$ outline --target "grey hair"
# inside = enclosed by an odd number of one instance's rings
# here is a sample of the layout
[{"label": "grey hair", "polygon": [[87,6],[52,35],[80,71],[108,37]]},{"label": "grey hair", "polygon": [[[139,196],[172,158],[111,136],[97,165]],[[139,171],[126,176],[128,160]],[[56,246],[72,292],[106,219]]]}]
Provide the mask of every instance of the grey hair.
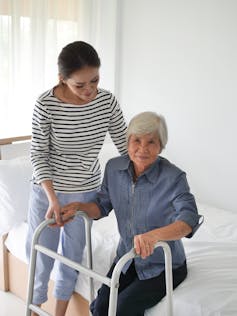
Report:
[{"label": "grey hair", "polygon": [[146,111],[147,112],[142,112],[133,117],[130,122],[127,129],[127,143],[128,141],[130,136],[133,135],[143,135],[156,132],[159,139],[160,140],[161,150],[164,149],[167,143],[168,139],[168,131],[165,119],[162,115],[158,115],[158,114],[154,112]]}]

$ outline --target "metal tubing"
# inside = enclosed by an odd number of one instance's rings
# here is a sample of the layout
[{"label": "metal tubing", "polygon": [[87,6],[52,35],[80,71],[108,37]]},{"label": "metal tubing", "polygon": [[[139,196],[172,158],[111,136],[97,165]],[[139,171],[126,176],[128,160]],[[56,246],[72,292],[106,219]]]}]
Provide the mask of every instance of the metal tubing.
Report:
[{"label": "metal tubing", "polygon": [[102,275],[93,271],[93,270],[86,267],[61,255],[53,251],[46,247],[39,245],[35,245],[35,249],[40,252],[54,259],[58,260],[64,264],[70,267],[87,275],[92,278],[95,278],[105,284],[109,286],[111,286],[111,282],[109,278]]},{"label": "metal tubing", "polygon": [[[109,303],[109,307],[108,316],[116,316],[117,302],[119,282],[119,279],[122,269],[126,262],[138,256],[132,248],[129,252],[122,257],[120,259],[117,263],[113,271],[111,279],[111,285]],[[173,314],[172,296],[173,290],[172,267],[172,260],[171,251],[169,245],[165,242],[158,242],[155,244],[155,248],[162,247],[165,255],[165,271],[166,287],[167,309],[167,316],[172,316]]]},{"label": "metal tubing", "polygon": [[[54,219],[46,220],[39,225],[34,234],[32,244],[30,266],[30,274],[28,284],[27,307],[26,316],[30,316],[32,310],[43,316],[50,316],[50,315],[37,306],[32,304],[34,281],[35,270],[37,251],[38,251],[58,260],[72,268],[89,276],[90,292],[90,300],[92,301],[93,297],[92,286],[92,278],[96,279],[110,287],[109,307],[108,316],[115,316],[116,314],[119,283],[120,275],[123,267],[128,261],[138,256],[133,248],[118,261],[113,271],[111,279],[92,270],[92,258],[91,235],[91,223],[89,218],[86,213],[79,211],[75,215],[84,217],[86,228],[87,260],[88,267],[85,267],[80,264],[65,257],[45,247],[38,244],[38,240],[42,230],[50,224],[56,223]],[[166,282],[167,316],[172,316],[173,314],[172,296],[173,292],[172,265],[172,259],[170,247],[166,242],[157,242],[154,248],[162,247],[165,255],[165,278]]]},{"label": "metal tubing", "polygon": [[[28,291],[27,295],[26,310],[26,316],[31,316],[31,308],[37,308],[37,313],[40,315],[46,315],[44,311],[35,305],[32,304],[34,283],[35,272],[37,253],[37,247],[43,247],[37,244],[41,233],[48,225],[56,223],[54,218],[53,218],[48,220],[43,221],[37,228],[34,233],[32,241],[30,261],[29,268]],[[91,233],[91,220],[86,213],[81,211],[77,211],[75,216],[79,216],[83,217],[85,224],[86,243],[87,247],[87,259],[88,271],[92,271],[92,256]],[[92,284],[93,280],[91,275],[89,279],[90,293],[90,298],[92,301],[93,295],[93,291]],[[82,268],[87,269],[83,265]],[[51,249],[48,249],[50,254]],[[102,280],[105,281],[107,284],[107,280]]]},{"label": "metal tubing", "polygon": [[35,248],[35,246],[38,241],[40,235],[43,229],[49,225],[50,224],[52,224],[56,221],[53,219],[48,219],[50,220],[46,220],[39,225],[35,232],[33,236],[31,250],[30,262],[29,266],[29,270],[28,289],[26,307],[26,316],[30,316],[31,314],[31,310],[33,295],[34,280],[36,263],[37,251]]},{"label": "metal tubing", "polygon": [[31,311],[33,311],[42,316],[51,316],[51,315],[38,306],[33,304],[29,304],[31,305],[29,306]]},{"label": "metal tubing", "polygon": [[[87,217],[87,221],[84,217],[85,225],[86,242],[87,252],[86,251],[87,258],[87,265],[88,269],[92,270],[93,268],[92,250],[91,233],[91,219],[84,213]],[[91,303],[94,297],[94,290],[93,281],[93,277],[90,276],[89,279],[90,301]],[[80,216],[85,216],[81,214],[82,212],[80,214]]]}]

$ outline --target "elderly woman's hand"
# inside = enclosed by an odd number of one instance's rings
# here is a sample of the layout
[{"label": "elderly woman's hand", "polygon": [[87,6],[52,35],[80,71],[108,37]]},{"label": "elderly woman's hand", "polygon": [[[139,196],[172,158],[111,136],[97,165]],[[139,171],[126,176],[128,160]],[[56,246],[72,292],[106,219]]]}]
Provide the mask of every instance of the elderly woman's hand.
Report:
[{"label": "elderly woman's hand", "polygon": [[144,259],[152,254],[154,250],[154,247],[157,241],[153,233],[151,232],[146,232],[146,233],[134,236],[134,247],[136,254],[140,255],[142,258],[143,259]]},{"label": "elderly woman's hand", "polygon": [[72,202],[62,207],[61,211],[61,215],[62,217],[63,223],[66,223],[72,220],[76,213],[79,209],[80,202]]},{"label": "elderly woman's hand", "polygon": [[73,220],[75,214],[78,208],[76,206],[76,201],[75,203],[71,203],[62,207],[59,206],[56,210],[56,208],[52,209],[55,211],[50,210],[53,208],[49,208],[47,212],[45,217],[46,219],[50,219],[51,217],[55,217],[55,222],[56,223],[48,225],[51,227],[61,227],[65,225],[67,223]]}]

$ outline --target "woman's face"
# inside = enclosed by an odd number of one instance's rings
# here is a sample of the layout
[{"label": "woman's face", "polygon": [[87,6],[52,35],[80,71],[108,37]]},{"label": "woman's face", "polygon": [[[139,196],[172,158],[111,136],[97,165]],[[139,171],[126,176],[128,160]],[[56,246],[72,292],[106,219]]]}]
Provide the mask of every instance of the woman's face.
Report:
[{"label": "woman's face", "polygon": [[132,135],[129,137],[128,144],[128,153],[130,158],[133,162],[136,175],[137,176],[138,176],[142,173],[154,163],[157,158],[157,157],[161,151],[161,147],[159,137],[158,139],[157,133],[148,133],[150,134],[140,135]]},{"label": "woman's face", "polygon": [[71,74],[69,78],[63,80],[63,81],[67,86],[71,93],[78,98],[79,101],[85,102],[87,103],[91,101],[95,98],[97,94],[97,90],[99,79],[99,69],[100,68],[87,66]]}]

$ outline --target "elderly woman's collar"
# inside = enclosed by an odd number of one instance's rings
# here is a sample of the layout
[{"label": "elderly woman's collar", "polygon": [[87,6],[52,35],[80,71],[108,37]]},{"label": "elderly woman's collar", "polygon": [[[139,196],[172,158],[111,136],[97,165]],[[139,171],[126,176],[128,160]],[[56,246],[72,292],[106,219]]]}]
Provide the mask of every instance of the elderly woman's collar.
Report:
[{"label": "elderly woman's collar", "polygon": [[[158,156],[156,160],[141,176],[145,175],[150,182],[153,183],[156,181],[159,173],[159,165],[160,157]],[[134,167],[131,166],[132,162],[129,157],[128,155],[123,155],[119,161],[118,169],[123,170],[130,170],[131,174],[132,173],[132,169],[130,169]]]}]

